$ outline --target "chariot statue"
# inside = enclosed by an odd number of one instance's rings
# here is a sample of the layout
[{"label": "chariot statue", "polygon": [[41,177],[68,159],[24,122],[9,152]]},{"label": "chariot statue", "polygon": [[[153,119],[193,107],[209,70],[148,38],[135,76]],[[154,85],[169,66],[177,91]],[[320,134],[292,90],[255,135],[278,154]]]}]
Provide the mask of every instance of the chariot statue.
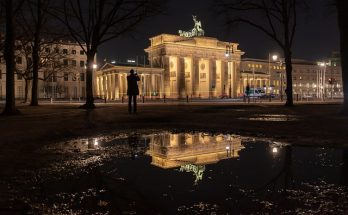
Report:
[{"label": "chariot statue", "polygon": [[201,21],[199,21],[195,18],[197,17],[193,15],[194,27],[191,31],[185,31],[179,30],[179,35],[182,36],[187,37],[204,36],[204,29],[203,31]]}]

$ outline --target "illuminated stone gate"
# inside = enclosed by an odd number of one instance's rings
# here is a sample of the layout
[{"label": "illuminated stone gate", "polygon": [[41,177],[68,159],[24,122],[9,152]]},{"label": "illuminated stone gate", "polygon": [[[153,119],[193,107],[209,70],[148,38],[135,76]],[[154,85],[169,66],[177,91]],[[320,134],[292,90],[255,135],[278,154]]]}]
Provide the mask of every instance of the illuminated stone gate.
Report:
[{"label": "illuminated stone gate", "polygon": [[242,93],[239,80],[239,69],[241,60],[241,56],[245,53],[238,49],[238,43],[221,42],[215,38],[199,36],[188,37],[166,34],[163,34],[150,38],[151,44],[146,50],[151,67],[157,67],[164,68],[164,93],[167,97],[174,98],[182,98],[188,96],[205,98],[224,97],[236,97]]}]

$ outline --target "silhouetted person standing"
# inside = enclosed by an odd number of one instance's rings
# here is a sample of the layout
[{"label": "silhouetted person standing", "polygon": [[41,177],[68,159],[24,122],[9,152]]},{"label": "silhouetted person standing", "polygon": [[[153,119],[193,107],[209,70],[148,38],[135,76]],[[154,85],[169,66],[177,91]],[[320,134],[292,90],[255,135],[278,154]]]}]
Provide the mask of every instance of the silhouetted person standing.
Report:
[{"label": "silhouetted person standing", "polygon": [[133,112],[136,113],[137,111],[137,95],[139,95],[139,91],[137,83],[140,79],[138,75],[135,73],[133,69],[130,70],[130,75],[127,76],[127,87],[128,103],[128,109],[130,114],[132,111],[132,99],[133,101]]}]

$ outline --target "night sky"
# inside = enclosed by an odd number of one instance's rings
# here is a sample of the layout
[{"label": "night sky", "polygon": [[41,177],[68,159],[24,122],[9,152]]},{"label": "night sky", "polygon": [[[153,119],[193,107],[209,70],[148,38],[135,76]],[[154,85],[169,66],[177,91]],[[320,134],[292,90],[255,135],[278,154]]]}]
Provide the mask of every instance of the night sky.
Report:
[{"label": "night sky", "polygon": [[[201,20],[203,28],[207,37],[215,37],[219,40],[238,43],[241,50],[246,52],[244,57],[261,58],[268,59],[268,53],[281,53],[279,47],[270,39],[261,32],[253,28],[243,24],[229,28],[225,25],[222,17],[218,18],[211,9],[213,0],[170,0],[168,1],[166,14],[153,17],[145,21],[133,32],[122,37],[104,44],[100,48],[98,54],[98,60],[99,62],[106,58],[108,62],[115,59],[135,58],[135,56],[145,56],[144,49],[150,45],[149,38],[164,33],[173,34],[177,34],[178,30],[189,30],[193,28],[192,15],[196,15],[198,20]],[[293,58],[298,58],[310,60],[316,60],[330,55],[332,51],[338,51],[339,44],[339,40],[335,9],[333,6],[328,5],[329,0],[312,0],[311,5],[311,9],[305,14],[299,17],[297,32],[293,49]]]}]

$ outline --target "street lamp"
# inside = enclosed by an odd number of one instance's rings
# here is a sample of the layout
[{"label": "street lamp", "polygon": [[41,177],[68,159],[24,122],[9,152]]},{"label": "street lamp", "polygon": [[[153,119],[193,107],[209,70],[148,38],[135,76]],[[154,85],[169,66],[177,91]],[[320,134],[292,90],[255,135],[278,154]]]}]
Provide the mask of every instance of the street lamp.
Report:
[{"label": "street lamp", "polygon": [[[271,62],[271,58],[272,58],[273,63],[274,62],[278,60],[278,55],[272,55],[272,57],[271,57],[271,53],[269,53],[268,60],[268,72],[269,78],[271,78],[271,64],[270,66]],[[270,79],[269,81],[270,84]],[[270,89],[270,86],[269,87]]]},{"label": "street lamp", "polygon": [[229,98],[232,98],[232,57],[234,56],[232,56],[234,52],[233,45],[231,44],[227,44],[229,45],[226,45],[225,57],[228,58],[229,67],[228,67],[230,71],[229,70],[229,75],[230,77],[229,76],[230,81],[229,88]]},{"label": "street lamp", "polygon": [[324,70],[322,74],[319,76],[321,76],[320,79],[320,88],[322,96],[322,99],[323,101],[326,93],[324,92],[326,91],[325,86],[325,82],[326,70],[326,66],[329,64],[325,62],[318,62],[318,65],[323,68],[324,68]]}]

